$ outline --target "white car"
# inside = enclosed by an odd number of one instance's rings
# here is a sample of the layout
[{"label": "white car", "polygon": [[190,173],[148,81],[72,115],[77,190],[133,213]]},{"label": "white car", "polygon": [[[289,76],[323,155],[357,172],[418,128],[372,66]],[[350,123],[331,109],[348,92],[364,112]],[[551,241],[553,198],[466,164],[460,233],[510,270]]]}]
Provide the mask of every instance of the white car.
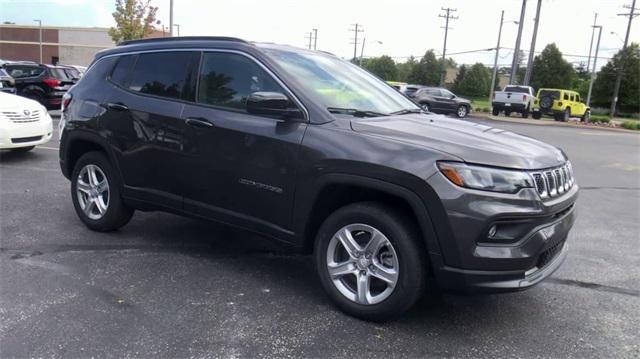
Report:
[{"label": "white car", "polygon": [[46,109],[36,101],[19,96],[11,94],[0,92],[0,149],[8,149],[16,151],[24,152],[32,150],[37,145],[41,145],[47,142],[51,139],[53,131],[52,119]]}]

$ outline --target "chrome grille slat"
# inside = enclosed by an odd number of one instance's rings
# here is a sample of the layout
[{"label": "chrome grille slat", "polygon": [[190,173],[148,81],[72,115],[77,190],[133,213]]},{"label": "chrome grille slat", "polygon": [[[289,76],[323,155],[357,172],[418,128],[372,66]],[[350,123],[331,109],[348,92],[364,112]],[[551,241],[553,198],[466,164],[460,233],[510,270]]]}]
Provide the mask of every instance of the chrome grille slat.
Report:
[{"label": "chrome grille slat", "polygon": [[537,192],[542,199],[557,197],[569,191],[573,186],[575,182],[570,163],[565,164],[565,165],[544,170],[530,172]]},{"label": "chrome grille slat", "polygon": [[4,111],[0,112],[0,114],[8,119],[14,123],[27,123],[36,122],[40,120],[40,110],[31,110],[28,116],[21,112],[9,111]]}]

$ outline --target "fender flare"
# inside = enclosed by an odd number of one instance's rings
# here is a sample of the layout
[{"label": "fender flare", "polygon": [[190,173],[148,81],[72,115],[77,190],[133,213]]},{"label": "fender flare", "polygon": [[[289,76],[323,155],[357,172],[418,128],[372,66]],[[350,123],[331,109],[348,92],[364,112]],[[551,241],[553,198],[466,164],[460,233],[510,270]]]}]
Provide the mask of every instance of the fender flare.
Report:
[{"label": "fender flare", "polygon": [[73,142],[83,141],[92,143],[100,147],[104,151],[112,165],[116,168],[117,173],[120,178],[122,178],[120,168],[111,147],[106,139],[92,132],[80,130],[72,130],[64,133],[64,138],[60,143],[60,148],[59,153],[61,170],[66,178],[70,178],[73,170],[70,166],[69,159],[72,157],[70,152],[73,147]]}]

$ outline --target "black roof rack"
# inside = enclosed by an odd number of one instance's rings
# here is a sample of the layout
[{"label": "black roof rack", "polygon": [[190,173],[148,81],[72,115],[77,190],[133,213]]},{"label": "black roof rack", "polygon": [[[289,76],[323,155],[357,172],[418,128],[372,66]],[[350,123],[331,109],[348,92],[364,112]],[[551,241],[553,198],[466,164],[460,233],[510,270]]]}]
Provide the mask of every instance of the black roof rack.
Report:
[{"label": "black roof rack", "polygon": [[166,37],[152,38],[133,40],[123,41],[116,46],[121,46],[135,44],[140,44],[160,42],[181,41],[203,41],[207,40],[212,41],[229,41],[236,42],[249,43],[242,39],[232,37],[216,36],[185,36],[181,37]]}]

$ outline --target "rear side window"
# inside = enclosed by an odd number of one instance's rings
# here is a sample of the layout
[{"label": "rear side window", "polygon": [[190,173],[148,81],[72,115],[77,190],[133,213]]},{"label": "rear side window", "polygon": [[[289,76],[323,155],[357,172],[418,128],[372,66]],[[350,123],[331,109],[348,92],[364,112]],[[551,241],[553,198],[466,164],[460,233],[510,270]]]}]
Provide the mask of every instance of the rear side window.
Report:
[{"label": "rear side window", "polygon": [[49,68],[49,71],[52,77],[62,81],[67,81],[71,79],[67,74],[63,68]]},{"label": "rear side window", "polygon": [[146,53],[138,55],[128,88],[137,92],[170,98],[194,101],[197,66],[200,56],[200,52],[159,52],[157,53]]},{"label": "rear side window", "polygon": [[569,97],[567,93],[564,93],[563,99],[565,100],[569,100]]},{"label": "rear side window", "polygon": [[119,58],[117,63],[113,70],[110,78],[112,82],[123,87],[126,87],[126,81],[134,63],[134,55],[126,55]]},{"label": "rear side window", "polygon": [[7,71],[8,71],[10,76],[17,78],[33,77],[38,76],[44,72],[44,68],[36,66],[31,66],[14,65],[10,66],[6,66]]},{"label": "rear side window", "polygon": [[247,97],[254,92],[277,92],[284,93],[284,91],[270,75],[252,60],[242,55],[227,53],[204,53],[201,67],[198,94],[198,102],[208,104],[245,110]]},{"label": "rear side window", "polygon": [[575,96],[575,100],[576,102],[580,102],[581,101],[580,96],[581,95],[577,94]]}]

